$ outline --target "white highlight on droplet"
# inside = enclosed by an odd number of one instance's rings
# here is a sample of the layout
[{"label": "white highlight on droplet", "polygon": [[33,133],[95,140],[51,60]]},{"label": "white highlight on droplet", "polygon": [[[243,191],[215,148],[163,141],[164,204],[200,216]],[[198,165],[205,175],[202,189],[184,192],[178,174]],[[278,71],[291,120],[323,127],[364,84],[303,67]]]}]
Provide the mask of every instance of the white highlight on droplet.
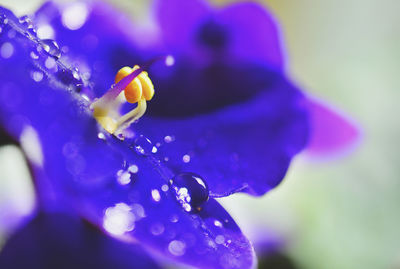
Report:
[{"label": "white highlight on droplet", "polygon": [[186,244],[183,242],[178,240],[174,240],[170,242],[168,246],[168,249],[171,254],[175,256],[180,256],[184,255],[184,254],[186,250]]},{"label": "white highlight on droplet", "polygon": [[218,227],[222,228],[223,226],[223,225],[220,221],[216,220],[215,219],[214,224],[217,228]]},{"label": "white highlight on droplet", "polygon": [[12,44],[8,42],[6,42],[1,46],[0,50],[0,54],[3,58],[7,59],[11,57],[14,53],[14,48]]},{"label": "white highlight on droplet", "polygon": [[44,159],[42,149],[41,143],[38,134],[34,128],[30,126],[26,126],[23,130],[21,134],[20,139],[21,146],[27,157],[31,162],[38,166],[43,166]]},{"label": "white highlight on droplet", "polygon": [[105,230],[111,234],[116,235],[121,235],[125,233],[133,230],[135,225],[135,215],[131,212],[131,208],[127,204],[123,203],[117,203],[114,207],[110,207],[106,209],[103,220],[103,226]]},{"label": "white highlight on droplet", "polygon": [[158,202],[162,199],[161,198],[159,191],[157,189],[153,189],[151,192],[152,197],[154,201]]},{"label": "white highlight on droplet", "polygon": [[88,16],[88,8],[86,4],[82,2],[76,2],[66,7],[62,13],[62,22],[65,27],[71,30],[76,30],[82,27],[86,21]]},{"label": "white highlight on droplet", "polygon": [[190,155],[186,154],[182,157],[182,161],[185,163],[189,163],[191,159]]}]

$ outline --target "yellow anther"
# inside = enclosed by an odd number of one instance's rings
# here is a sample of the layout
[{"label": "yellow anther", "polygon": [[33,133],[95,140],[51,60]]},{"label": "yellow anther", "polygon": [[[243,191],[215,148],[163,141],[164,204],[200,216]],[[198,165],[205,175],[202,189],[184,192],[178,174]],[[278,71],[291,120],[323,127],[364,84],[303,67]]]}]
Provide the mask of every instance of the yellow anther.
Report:
[{"label": "yellow anther", "polygon": [[[154,94],[154,87],[152,82],[149,77],[147,72],[143,71],[135,78],[131,81],[125,89],[124,88],[122,93],[120,87],[118,97],[116,94],[111,95],[113,88],[108,92],[91,104],[93,111],[93,115],[101,126],[111,134],[121,134],[133,122],[134,122],[144,115],[147,106],[145,102],[151,100]],[[133,68],[127,67],[121,68],[117,73],[115,79],[115,83],[119,82],[124,78],[139,68],[136,64]],[[136,107],[124,115],[121,115],[121,108],[125,102],[133,103],[137,103]]]},{"label": "yellow anther", "polygon": [[[138,75],[138,77],[133,80],[124,90],[126,100],[130,103],[137,103],[143,96],[147,101],[151,100],[154,94],[154,87],[152,82],[149,77],[147,72],[144,71]],[[132,68],[128,67],[124,67],[119,70],[115,78],[115,83],[118,83],[119,81],[140,67],[136,65]]]}]

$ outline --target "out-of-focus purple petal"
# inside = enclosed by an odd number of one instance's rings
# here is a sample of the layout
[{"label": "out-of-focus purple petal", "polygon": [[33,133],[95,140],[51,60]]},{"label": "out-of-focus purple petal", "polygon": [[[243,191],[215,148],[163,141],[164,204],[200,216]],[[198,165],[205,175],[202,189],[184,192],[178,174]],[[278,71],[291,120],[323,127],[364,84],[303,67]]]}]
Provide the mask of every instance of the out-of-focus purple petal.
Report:
[{"label": "out-of-focus purple petal", "polygon": [[249,61],[262,61],[268,63],[272,66],[279,68],[284,68],[284,56],[278,24],[270,13],[263,7],[255,3],[236,3],[238,4],[231,5],[221,10],[217,15],[223,24],[228,25],[231,38],[229,48],[231,54]]},{"label": "out-of-focus purple petal", "polygon": [[182,0],[163,0],[159,1],[156,1],[156,13],[158,20],[160,29],[160,33],[164,42],[173,49],[177,51],[181,50],[191,42],[194,37],[195,31],[202,18],[206,17],[210,13],[210,8],[206,2],[202,0],[192,0],[188,1]]},{"label": "out-of-focus purple petal", "polygon": [[359,127],[347,117],[334,108],[333,107],[316,100],[310,99],[307,102],[307,106],[310,112],[311,128],[311,132],[310,141],[305,152],[312,156],[319,157],[326,157],[345,152],[349,149],[356,145],[360,138],[361,132]]},{"label": "out-of-focus purple petal", "polygon": [[62,268],[102,268],[106,269],[111,268],[123,269],[128,268],[162,268],[137,244],[126,244],[106,236],[94,227],[71,215],[56,213],[49,214],[40,214],[34,219],[10,238],[0,253],[0,268],[4,269],[25,268],[39,269]]},{"label": "out-of-focus purple petal", "polygon": [[58,199],[70,205],[84,217],[111,234],[129,239],[136,239],[149,248],[174,260],[196,266],[211,268],[251,268],[254,256],[252,246],[226,211],[213,198],[205,203],[200,211],[186,212],[173,189],[170,180],[175,175],[168,167],[160,162],[157,154],[139,154],[133,148],[131,140],[121,141],[114,137],[102,133],[88,108],[89,103],[78,91],[90,91],[81,81],[76,81],[71,70],[59,61],[49,67],[46,62],[52,55],[44,51],[42,40],[27,38],[26,32],[18,28],[18,21],[12,20],[4,27],[0,37],[0,45],[12,46],[12,53],[0,59],[0,80],[4,82],[0,87],[0,122],[11,135],[18,139],[28,129],[37,136],[34,142],[40,145],[42,160],[35,164],[38,181],[45,177],[50,180]]}]

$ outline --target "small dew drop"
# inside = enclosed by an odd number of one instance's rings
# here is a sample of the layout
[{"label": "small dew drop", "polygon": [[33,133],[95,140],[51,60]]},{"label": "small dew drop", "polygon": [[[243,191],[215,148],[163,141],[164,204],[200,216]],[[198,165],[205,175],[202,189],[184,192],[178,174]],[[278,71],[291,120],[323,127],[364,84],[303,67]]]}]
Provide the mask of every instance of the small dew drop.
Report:
[{"label": "small dew drop", "polygon": [[30,57],[35,60],[36,60],[40,57],[36,54],[37,53],[33,51],[30,53]]},{"label": "small dew drop", "polygon": [[186,154],[182,157],[182,161],[185,163],[189,163],[191,159],[190,155]]},{"label": "small dew drop", "polygon": [[215,242],[218,244],[223,244],[225,241],[225,239],[223,235],[218,235],[217,237],[216,235]]},{"label": "small dew drop", "polygon": [[131,181],[131,174],[127,171],[119,170],[117,174],[117,180],[120,185],[126,185],[130,183]]},{"label": "small dew drop", "polygon": [[135,149],[138,154],[143,155],[149,155],[152,153],[154,153],[154,148],[155,148],[155,152],[157,152],[157,148],[155,147],[153,145],[151,141],[147,138],[142,135],[141,135],[135,139],[134,144]]},{"label": "small dew drop", "polygon": [[132,211],[135,215],[136,219],[138,219],[138,220],[146,217],[145,211],[142,205],[140,204],[134,204],[132,206],[131,205]]},{"label": "small dew drop", "polygon": [[19,22],[25,27],[27,28],[31,28],[33,27],[33,23],[30,17],[26,15],[24,16],[23,16],[19,18]]},{"label": "small dew drop", "polygon": [[150,231],[153,235],[157,236],[162,234],[165,230],[165,228],[163,224],[161,223],[156,223],[151,226]]},{"label": "small dew drop", "polygon": [[0,26],[6,25],[8,23],[8,19],[5,14],[0,14]]},{"label": "small dew drop", "polygon": [[56,66],[56,62],[54,58],[50,57],[48,57],[45,62],[45,64],[46,68],[51,69],[55,67]]},{"label": "small dew drop", "polygon": [[159,202],[161,199],[161,197],[159,191],[157,189],[153,189],[151,192],[152,197],[155,202]]},{"label": "small dew drop", "polygon": [[31,77],[35,82],[39,82],[42,81],[44,75],[43,74],[41,71],[32,71],[31,73]]},{"label": "small dew drop", "polygon": [[62,22],[65,27],[71,30],[76,30],[82,27],[85,23],[87,19],[89,12],[88,8],[85,3],[77,2],[75,3],[70,5],[65,8],[62,13]]},{"label": "small dew drop", "polygon": [[44,50],[51,56],[57,59],[59,59],[61,55],[61,51],[56,41],[55,41],[51,39],[45,39],[40,42],[40,43]]},{"label": "small dew drop", "polygon": [[170,143],[174,141],[175,139],[175,137],[174,136],[170,136],[168,135],[164,137],[165,144],[166,143]]},{"label": "small dew drop", "polygon": [[173,215],[170,217],[170,221],[173,223],[177,223],[179,221],[179,217],[177,215]]},{"label": "small dew drop", "polygon": [[14,47],[11,43],[7,42],[6,42],[1,46],[0,51],[0,55],[5,59],[11,58],[14,53]]},{"label": "small dew drop", "polygon": [[175,59],[172,55],[168,55],[165,59],[165,65],[168,66],[173,66],[175,63]]},{"label": "small dew drop", "polygon": [[216,220],[215,219],[214,224],[217,228],[218,227],[222,228],[223,226],[223,225],[220,221]]},{"label": "small dew drop", "polygon": [[43,25],[39,25],[36,33],[38,38],[46,40],[50,40],[54,38],[54,30],[50,25],[46,24],[41,24]]},{"label": "small dew drop", "polygon": [[106,137],[104,133],[99,132],[98,134],[98,138],[104,140],[106,139]]},{"label": "small dew drop", "polygon": [[174,240],[170,242],[168,246],[168,249],[171,254],[175,256],[180,256],[184,255],[184,254],[186,250],[186,244],[183,242],[178,240]]},{"label": "small dew drop", "polygon": [[127,204],[123,203],[119,203],[114,206],[106,209],[103,219],[103,226],[105,230],[112,234],[117,235],[121,235],[125,233],[133,230],[135,226],[135,217],[130,208]]},{"label": "small dew drop", "polygon": [[131,165],[130,167],[129,165],[128,171],[134,174],[138,173],[139,169],[137,165]]},{"label": "small dew drop", "polygon": [[161,190],[165,192],[167,192],[169,188],[168,185],[164,184],[163,186],[162,184]]}]

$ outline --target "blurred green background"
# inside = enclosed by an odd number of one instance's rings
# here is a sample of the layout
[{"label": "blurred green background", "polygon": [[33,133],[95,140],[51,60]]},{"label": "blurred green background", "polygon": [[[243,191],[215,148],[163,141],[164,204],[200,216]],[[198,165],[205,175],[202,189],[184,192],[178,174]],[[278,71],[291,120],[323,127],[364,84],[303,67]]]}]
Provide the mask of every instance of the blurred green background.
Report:
[{"label": "blurred green background", "polygon": [[[296,159],[283,183],[277,188],[262,198],[253,198],[239,194],[220,200],[232,214],[248,236],[255,242],[260,239],[260,231],[271,232],[287,241],[284,250],[301,269],[353,269],[357,268],[376,269],[391,269],[400,268],[400,162],[399,151],[400,123],[399,119],[400,75],[400,16],[400,0],[308,0],[296,1],[266,0],[261,2],[268,6],[280,21],[289,59],[288,72],[294,81],[310,94],[326,100],[355,119],[363,129],[363,141],[351,154],[327,160],[311,160],[302,154]],[[145,6],[150,2],[143,0],[121,0],[112,2],[117,6],[126,10],[137,19],[145,19]],[[0,3],[17,11],[18,15],[29,13],[37,7],[41,1],[4,0]],[[5,190],[7,184],[0,181],[0,189]],[[233,1],[219,0],[218,5]]]}]

